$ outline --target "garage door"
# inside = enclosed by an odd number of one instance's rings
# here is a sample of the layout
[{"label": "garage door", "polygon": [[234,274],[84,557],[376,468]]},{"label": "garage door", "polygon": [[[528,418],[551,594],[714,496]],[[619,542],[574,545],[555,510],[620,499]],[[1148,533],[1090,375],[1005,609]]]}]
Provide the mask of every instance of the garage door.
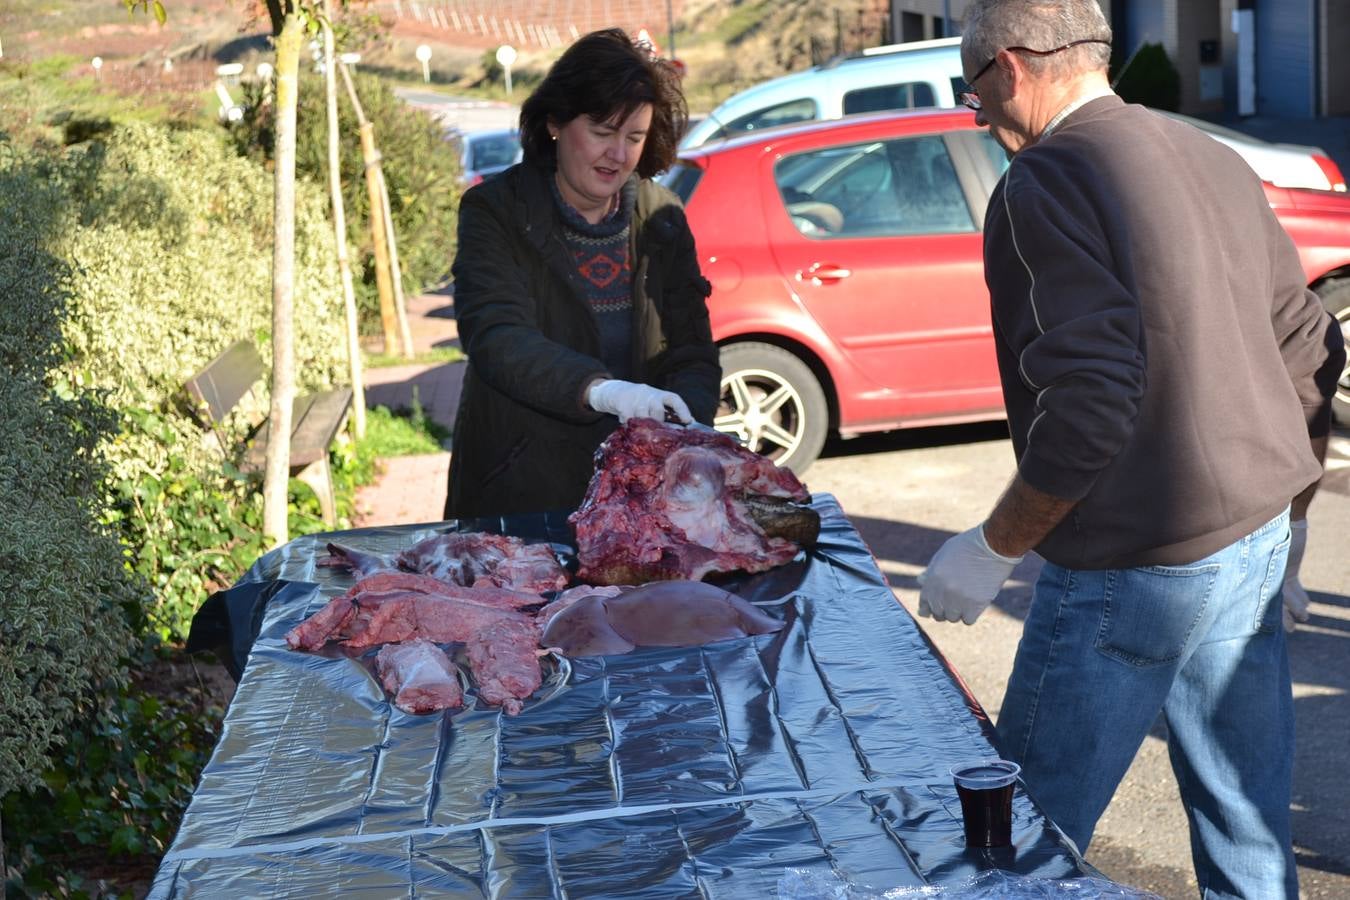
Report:
[{"label": "garage door", "polygon": [[1257,85],[1257,113],[1265,115],[1296,117],[1313,117],[1315,92],[1314,57],[1314,0],[1258,0],[1255,13]]}]

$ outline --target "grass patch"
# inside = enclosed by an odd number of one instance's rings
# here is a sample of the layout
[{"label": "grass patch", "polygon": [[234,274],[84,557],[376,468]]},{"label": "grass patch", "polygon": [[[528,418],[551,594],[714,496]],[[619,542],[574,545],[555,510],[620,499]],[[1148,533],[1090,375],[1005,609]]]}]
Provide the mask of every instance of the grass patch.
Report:
[{"label": "grass patch", "polygon": [[438,423],[426,417],[415,391],[412,409],[391,410],[381,405],[367,411],[367,433],[361,443],[362,451],[378,458],[434,453],[440,452],[443,448],[443,442],[450,438],[450,431]]},{"label": "grass patch", "polygon": [[381,368],[408,365],[435,365],[459,362],[466,358],[460,349],[453,347],[436,347],[418,354],[411,359],[397,354],[375,353],[364,353],[363,358],[364,365],[368,368]]},{"label": "grass patch", "polygon": [[69,136],[79,140],[82,123],[100,123],[132,121],[162,122],[174,118],[166,105],[143,97],[125,97],[107,89],[94,78],[87,76],[72,77],[70,71],[84,62],[71,55],[54,54],[31,62],[21,62],[0,59],[0,108],[12,114],[0,125],[0,129],[21,144],[61,147]]},{"label": "grass patch", "polygon": [[748,2],[738,6],[719,23],[714,28],[710,36],[711,40],[730,45],[736,43],[760,26],[765,18],[766,0],[759,0],[759,2]]}]

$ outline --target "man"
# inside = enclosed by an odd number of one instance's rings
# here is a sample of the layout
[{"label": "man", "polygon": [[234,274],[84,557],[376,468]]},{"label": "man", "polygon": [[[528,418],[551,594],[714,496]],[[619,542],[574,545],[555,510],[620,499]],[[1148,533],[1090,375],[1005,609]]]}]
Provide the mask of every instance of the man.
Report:
[{"label": "man", "polygon": [[1001,375],[1018,473],[985,522],[945,543],[921,578],[920,613],[973,624],[1029,549],[1045,557],[997,725],[1001,753],[1018,762],[1032,794],[1082,850],[1159,711],[1167,718],[1171,757],[1190,820],[1194,863],[1204,897],[1297,897],[1289,824],[1293,731],[1291,691],[1279,596],[1291,542],[1289,505],[1300,520],[1321,473],[1334,387],[1345,354],[1334,322],[1306,286],[1295,248],[1272,214],[1257,178],[1233,151],[1188,126],[1123,102],[1111,92],[1106,73],[1112,37],[1096,0],[975,0],[967,10],[961,53],[969,90],[961,97],[1009,155],[1010,165],[991,197],[985,227],[985,261]]}]

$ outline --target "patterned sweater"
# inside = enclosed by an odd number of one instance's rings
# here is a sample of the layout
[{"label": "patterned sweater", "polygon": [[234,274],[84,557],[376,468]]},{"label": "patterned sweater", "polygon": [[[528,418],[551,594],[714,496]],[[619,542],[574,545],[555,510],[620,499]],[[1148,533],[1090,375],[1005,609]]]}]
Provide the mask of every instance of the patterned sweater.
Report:
[{"label": "patterned sweater", "polygon": [[600,331],[602,362],[615,378],[629,380],[632,376],[632,342],[633,338],[632,273],[630,258],[630,228],[636,196],[636,175],[622,187],[618,207],[599,223],[591,224],[563,199],[554,179],[550,179],[554,199],[561,213],[564,239],[574,259],[577,270],[587,288],[587,299]]}]

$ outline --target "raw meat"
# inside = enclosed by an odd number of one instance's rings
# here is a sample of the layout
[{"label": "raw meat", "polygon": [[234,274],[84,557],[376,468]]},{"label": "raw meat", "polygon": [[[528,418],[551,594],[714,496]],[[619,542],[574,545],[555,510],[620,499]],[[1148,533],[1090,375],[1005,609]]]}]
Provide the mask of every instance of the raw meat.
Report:
[{"label": "raw meat", "polygon": [[397,562],[400,568],[433,576],[467,586],[485,585],[533,593],[560,590],[567,585],[567,576],[548,544],[527,544],[515,537],[482,533],[448,533],[422,541],[399,555]]},{"label": "raw meat", "polygon": [[540,632],[532,620],[519,621],[503,619],[486,627],[476,638],[467,642],[470,669],[477,684],[479,698],[490,705],[500,705],[507,714],[514,715],[520,712],[523,700],[531,696],[542,684],[539,644]]},{"label": "raw meat", "polygon": [[774,632],[784,627],[782,622],[767,615],[739,597],[711,585],[695,581],[667,581],[650,583],[613,596],[585,595],[549,619],[541,640],[546,647],[556,647],[566,656],[616,655],[629,652],[636,646],[696,646],[716,641]]},{"label": "raw meat", "polygon": [[404,573],[384,573],[360,580],[345,594],[332,600],[327,606],[292,629],[285,637],[291,649],[316,651],[331,639],[357,649],[419,637],[437,641],[464,641],[473,635],[475,623],[489,624],[499,616],[530,618],[517,610],[542,602],[539,596],[490,587],[464,588],[427,576]]},{"label": "raw meat", "polygon": [[567,576],[548,544],[527,544],[519,538],[478,532],[460,533],[452,532],[423,540],[392,558],[357,550],[337,543],[327,544],[330,555],[320,560],[319,565],[351,569],[358,577],[390,572],[405,572],[423,574],[463,586],[490,586],[532,593],[560,590],[566,586]]},{"label": "raw meat", "polygon": [[359,579],[381,573],[400,571],[392,558],[362,551],[330,541],[327,545],[329,556],[319,558],[316,562],[316,566],[321,567],[348,570]]},{"label": "raw meat", "polygon": [[542,603],[540,596],[491,587],[460,587],[429,576],[400,573],[383,573],[359,580],[345,595],[338,597],[285,635],[290,648],[315,651],[332,639],[351,649],[362,650],[376,645],[418,641],[439,643],[462,642],[468,646],[471,670],[478,684],[478,696],[486,703],[502,706],[512,715],[543,681],[538,659],[539,625],[523,609]]},{"label": "raw meat", "polygon": [[415,639],[410,642],[385,644],[376,657],[376,670],[386,691],[393,696],[395,705],[406,712],[417,715],[463,707],[463,696],[454,665],[441,649],[429,641]]},{"label": "raw meat", "polygon": [[629,588],[617,586],[601,586],[581,585],[563,591],[556,596],[554,600],[542,608],[535,616],[536,623],[542,628],[546,627],[551,618],[578,601],[590,596],[611,597],[616,596]]},{"label": "raw meat", "polygon": [[594,584],[634,584],[663,579],[700,579],[709,573],[737,571],[758,572],[789,562],[804,545],[814,542],[820,524],[817,513],[798,504],[808,503],[811,495],[791,471],[741,447],[728,436],[712,431],[665,424],[649,419],[632,419],[608,438],[597,451],[595,472],[580,508],[568,519],[575,527],[580,565],[578,579]]}]

